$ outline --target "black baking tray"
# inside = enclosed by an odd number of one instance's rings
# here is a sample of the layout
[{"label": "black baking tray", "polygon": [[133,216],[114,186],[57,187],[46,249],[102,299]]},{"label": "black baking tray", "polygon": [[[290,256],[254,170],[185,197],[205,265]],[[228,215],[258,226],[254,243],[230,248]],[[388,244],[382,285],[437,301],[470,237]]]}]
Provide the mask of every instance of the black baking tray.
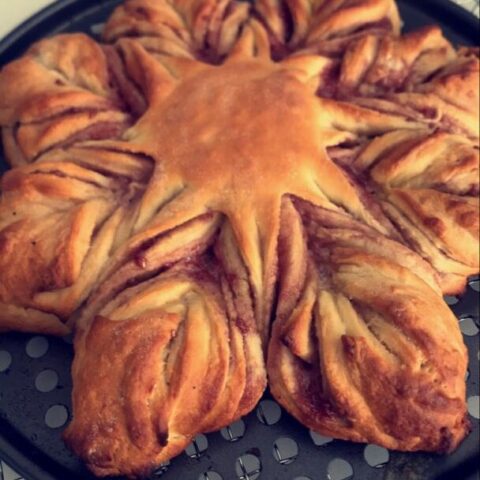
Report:
[{"label": "black baking tray", "polygon": [[[322,439],[313,435],[284,411],[275,423],[275,410],[267,411],[274,406],[267,391],[262,409],[257,409],[229,430],[200,437],[185,453],[174,459],[152,477],[164,480],[247,480],[342,479],[342,469],[331,467],[338,458],[350,463],[354,479],[375,480],[478,479],[477,463],[479,458],[479,422],[472,418],[472,432],[453,455],[448,456],[414,453],[389,452],[389,461],[373,467],[365,459],[365,445]],[[48,338],[48,352],[37,359],[27,355],[27,346],[36,336],[13,333],[0,335],[0,351],[10,352],[11,366],[0,374],[0,456],[28,480],[92,480],[92,475],[65,447],[61,439],[61,428],[48,428],[45,423],[45,414],[52,405],[63,405],[70,412],[70,394],[71,388],[70,365],[73,354],[70,339]],[[0,42],[0,65],[4,65],[20,55],[34,41],[56,33],[81,31],[94,35],[120,0],[61,0],[29,19]],[[403,0],[398,2],[406,31],[428,24],[439,24],[449,39],[456,44],[479,45],[480,24],[472,14],[446,0]],[[467,291],[461,298],[449,298],[451,307],[459,319],[472,318],[474,327],[479,328],[479,280],[478,276],[470,281]],[[469,376],[467,382],[468,396],[479,394],[479,332],[464,336],[469,352]],[[55,370],[58,380],[52,391],[42,392],[34,386],[39,374],[46,370]],[[7,168],[0,151],[0,173]],[[294,440],[286,446],[278,438]],[[343,469],[343,478],[349,472]]]}]

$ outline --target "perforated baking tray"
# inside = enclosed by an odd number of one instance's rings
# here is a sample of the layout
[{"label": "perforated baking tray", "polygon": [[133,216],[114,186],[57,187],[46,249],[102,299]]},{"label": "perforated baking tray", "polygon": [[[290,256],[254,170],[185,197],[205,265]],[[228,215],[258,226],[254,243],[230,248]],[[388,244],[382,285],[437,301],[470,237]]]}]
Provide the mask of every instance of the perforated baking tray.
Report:
[{"label": "perforated baking tray", "polygon": [[[152,478],[167,480],[312,480],[322,479],[339,480],[350,478],[365,480],[413,480],[443,478],[450,480],[478,478],[475,469],[479,454],[479,299],[480,279],[472,278],[466,293],[461,299],[453,297],[446,299],[458,318],[469,351],[468,402],[473,428],[472,432],[455,453],[449,456],[390,452],[380,447],[333,440],[310,432],[291,417],[274,402],[267,392],[255,411],[221,432],[198,436],[183,454],[158,469]],[[0,339],[0,457],[10,464],[28,480],[93,480],[79,460],[68,451],[61,440],[61,432],[71,413],[70,395],[71,387],[70,366],[73,355],[71,340],[19,334],[1,334]],[[0,65],[5,64],[21,54],[33,41],[60,32],[82,31],[95,36],[101,31],[102,24],[119,0],[64,0],[54,4],[26,22],[0,43]],[[477,19],[452,3],[439,0],[402,0],[399,4],[407,30],[431,23],[440,24],[449,38],[457,44],[478,44],[479,27]],[[7,169],[0,152],[0,172]]]}]

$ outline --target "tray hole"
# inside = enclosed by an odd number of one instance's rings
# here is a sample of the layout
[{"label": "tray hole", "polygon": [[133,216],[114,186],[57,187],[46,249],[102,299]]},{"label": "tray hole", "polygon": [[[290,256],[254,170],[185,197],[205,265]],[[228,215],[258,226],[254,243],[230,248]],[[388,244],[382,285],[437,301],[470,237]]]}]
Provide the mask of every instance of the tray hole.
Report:
[{"label": "tray hole", "polygon": [[474,279],[469,282],[469,285],[471,289],[477,292],[480,292],[480,279]]},{"label": "tray hole", "polygon": [[364,452],[364,456],[365,460],[369,466],[376,468],[382,468],[385,464],[389,462],[389,451],[382,447],[372,444],[370,444],[365,447]]},{"label": "tray hole", "polygon": [[459,323],[460,329],[464,335],[469,336],[474,336],[478,334],[479,333],[479,329],[475,323],[472,317],[463,317],[465,318],[460,318]]},{"label": "tray hole", "polygon": [[168,461],[161,464],[156,468],[151,477],[151,479],[153,479],[160,478],[168,469],[170,465],[170,462]]},{"label": "tray hole", "polygon": [[260,476],[261,468],[261,463],[260,459],[256,456],[252,454],[245,454],[237,458],[235,465],[235,469],[237,476],[240,480],[256,480]]},{"label": "tray hole", "polygon": [[57,372],[53,370],[48,369],[44,370],[38,374],[35,380],[35,386],[37,390],[43,393],[51,392],[53,390],[57,387],[59,379]]},{"label": "tray hole", "polygon": [[36,359],[40,358],[46,354],[48,350],[49,346],[49,342],[48,342],[47,338],[40,336],[35,336],[28,341],[26,347],[26,352],[29,357]]},{"label": "tray hole", "polygon": [[68,419],[68,411],[66,407],[62,405],[52,405],[47,411],[45,415],[45,423],[49,428],[54,429],[59,428],[65,425]]},{"label": "tray hole", "polygon": [[11,354],[7,351],[3,350],[0,350],[0,373],[5,372],[10,368],[12,362],[12,358]]},{"label": "tray hole", "polygon": [[258,419],[264,424],[269,426],[276,424],[280,420],[281,416],[281,409],[279,405],[275,402],[270,400],[265,400],[260,402],[258,406],[256,411]]},{"label": "tray hole", "polygon": [[90,30],[93,35],[99,37],[101,37],[102,34],[105,26],[105,23],[97,23],[90,26]]},{"label": "tray hole", "polygon": [[[3,462],[0,461],[0,478],[4,480],[23,480],[21,476],[16,472],[7,464]],[[3,472],[3,477],[2,475]]]},{"label": "tray hole", "polygon": [[313,443],[317,446],[321,446],[326,445],[332,442],[333,438],[325,436],[322,435],[311,430],[309,432],[310,436],[312,439]]},{"label": "tray hole", "polygon": [[209,471],[201,474],[198,478],[198,480],[223,480],[223,477],[218,473],[214,471]]},{"label": "tray hole", "polygon": [[223,438],[231,442],[235,442],[241,439],[245,434],[246,427],[244,422],[241,419],[224,428],[220,432]]},{"label": "tray hole", "polygon": [[477,419],[480,419],[480,396],[476,395],[469,397],[467,401],[467,406],[469,414],[473,417]]},{"label": "tray hole", "polygon": [[208,441],[205,435],[199,433],[187,447],[184,452],[191,458],[199,459],[205,453],[208,448]]},{"label": "tray hole", "polygon": [[294,462],[298,455],[298,446],[296,442],[292,439],[287,437],[278,438],[274,443],[273,448],[273,453],[274,457],[280,464],[284,465],[289,464]]},{"label": "tray hole", "polygon": [[447,304],[451,306],[457,304],[459,301],[458,297],[454,296],[444,296],[444,300]]},{"label": "tray hole", "polygon": [[353,477],[353,468],[350,463],[343,459],[339,458],[335,458],[328,463],[327,470],[327,476],[329,480],[345,480],[349,479]]}]

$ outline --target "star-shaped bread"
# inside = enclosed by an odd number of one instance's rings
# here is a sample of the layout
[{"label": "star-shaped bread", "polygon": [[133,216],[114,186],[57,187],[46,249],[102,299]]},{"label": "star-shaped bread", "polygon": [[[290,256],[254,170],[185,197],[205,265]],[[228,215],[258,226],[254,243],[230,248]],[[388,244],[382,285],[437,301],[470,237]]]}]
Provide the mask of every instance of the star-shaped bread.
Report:
[{"label": "star-shaped bread", "polygon": [[325,435],[402,450],[453,451],[469,431],[465,402],[466,350],[455,318],[443,301],[442,294],[461,294],[469,276],[479,271],[478,50],[467,48],[454,49],[436,26],[401,35],[398,12],[393,0],[246,2],[219,0],[128,0],[115,10],[105,26],[102,44],[82,34],[59,35],[39,42],[0,72],[0,121],[5,155],[13,168],[3,175],[0,209],[0,329],[61,335],[75,331],[73,419],[65,433],[65,441],[96,475],[145,476],[161,463],[180,453],[196,434],[220,429],[253,409],[268,383],[273,396],[302,423]]}]

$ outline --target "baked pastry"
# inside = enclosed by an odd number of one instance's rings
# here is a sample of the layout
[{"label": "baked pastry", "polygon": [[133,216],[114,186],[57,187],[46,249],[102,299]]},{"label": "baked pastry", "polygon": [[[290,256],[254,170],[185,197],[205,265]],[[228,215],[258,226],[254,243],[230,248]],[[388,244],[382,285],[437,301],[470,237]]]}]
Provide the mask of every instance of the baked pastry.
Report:
[{"label": "baked pastry", "polygon": [[[466,350],[455,318],[443,302],[442,294],[461,294],[468,276],[479,271],[478,50],[454,49],[435,26],[400,36],[399,15],[393,0],[286,2],[267,0],[250,3],[223,0],[126,0],[107,21],[102,45],[82,34],[60,35],[37,43],[23,56],[0,72],[0,120],[5,154],[13,168],[3,176],[0,209],[0,329],[60,334],[75,330],[75,357],[73,365],[73,420],[65,433],[65,440],[96,475],[145,476],[158,464],[179,453],[197,433],[219,429],[253,409],[268,382],[275,398],[305,425],[336,438],[371,442],[400,450],[453,451],[469,431],[465,402]],[[382,375],[369,377],[372,367]]]},{"label": "baked pastry", "polygon": [[[389,448],[399,450],[452,451],[469,427],[461,406],[465,388],[461,375],[465,364],[465,351],[461,334],[446,304],[438,303],[438,290],[431,267],[405,247],[385,237],[380,237],[370,229],[345,215],[302,203],[284,210],[284,221],[291,225],[290,238],[280,237],[286,251],[294,249],[286,258],[283,281],[280,289],[278,314],[274,324],[268,355],[268,373],[272,394],[300,421],[316,431],[338,438],[366,442],[373,440]],[[424,315],[427,311],[444,321],[440,329],[431,328],[431,317]],[[293,253],[303,249],[306,260],[301,266]],[[291,285],[297,285],[293,299]]]}]

